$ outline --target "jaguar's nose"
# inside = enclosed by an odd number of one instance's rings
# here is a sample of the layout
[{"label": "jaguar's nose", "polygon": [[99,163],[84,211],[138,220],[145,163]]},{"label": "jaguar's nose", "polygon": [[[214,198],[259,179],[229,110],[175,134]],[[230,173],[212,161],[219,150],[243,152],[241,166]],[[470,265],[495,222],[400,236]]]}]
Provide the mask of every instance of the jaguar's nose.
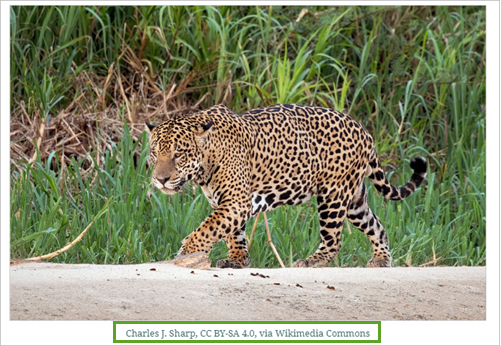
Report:
[{"label": "jaguar's nose", "polygon": [[170,177],[171,176],[167,176],[165,177],[157,177],[157,179],[162,185],[166,185],[164,184],[169,181]]}]

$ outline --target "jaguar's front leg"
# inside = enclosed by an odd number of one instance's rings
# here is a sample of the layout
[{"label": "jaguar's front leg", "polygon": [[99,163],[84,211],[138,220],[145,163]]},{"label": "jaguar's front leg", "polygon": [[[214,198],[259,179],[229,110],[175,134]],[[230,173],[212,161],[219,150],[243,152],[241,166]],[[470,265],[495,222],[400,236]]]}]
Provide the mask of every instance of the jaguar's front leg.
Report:
[{"label": "jaguar's front leg", "polygon": [[249,266],[250,262],[249,253],[248,255],[245,233],[245,222],[244,226],[240,229],[231,232],[224,238],[228,248],[228,258],[219,260],[216,265],[219,268],[245,268]]},{"label": "jaguar's front leg", "polygon": [[224,239],[227,245],[229,250],[227,259],[222,259],[217,262],[217,267],[222,268],[243,268],[248,267],[250,262],[245,237],[245,224],[251,212],[241,207],[233,206],[223,206],[218,207],[198,228],[183,240],[183,244],[178,252],[178,256],[199,252],[209,252],[217,241]]}]

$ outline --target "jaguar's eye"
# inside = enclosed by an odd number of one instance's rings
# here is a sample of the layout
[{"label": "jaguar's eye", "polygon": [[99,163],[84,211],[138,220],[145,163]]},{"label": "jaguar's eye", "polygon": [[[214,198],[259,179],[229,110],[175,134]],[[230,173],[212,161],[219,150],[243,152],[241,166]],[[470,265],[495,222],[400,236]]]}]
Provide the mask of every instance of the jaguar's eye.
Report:
[{"label": "jaguar's eye", "polygon": [[174,154],[174,158],[180,158],[183,154],[184,153],[178,152]]}]

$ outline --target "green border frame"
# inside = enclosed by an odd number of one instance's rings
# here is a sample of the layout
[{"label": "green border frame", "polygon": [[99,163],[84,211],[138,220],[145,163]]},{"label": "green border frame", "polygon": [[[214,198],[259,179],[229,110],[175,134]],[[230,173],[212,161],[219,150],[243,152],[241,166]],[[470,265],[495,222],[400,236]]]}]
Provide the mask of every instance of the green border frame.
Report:
[{"label": "green border frame", "polygon": [[[381,343],[381,321],[113,321],[113,343],[196,343],[200,344],[205,343],[289,343]],[[184,340],[116,340],[116,325],[119,324],[201,324],[378,324],[378,340],[292,340],[208,340],[204,341]]]}]

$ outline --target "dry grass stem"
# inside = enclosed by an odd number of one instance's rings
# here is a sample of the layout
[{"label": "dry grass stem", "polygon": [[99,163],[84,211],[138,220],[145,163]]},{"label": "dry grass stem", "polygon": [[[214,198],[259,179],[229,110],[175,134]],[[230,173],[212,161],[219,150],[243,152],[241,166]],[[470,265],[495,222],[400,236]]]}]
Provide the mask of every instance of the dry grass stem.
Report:
[{"label": "dry grass stem", "polygon": [[77,243],[80,241],[90,228],[93,224],[95,221],[94,219],[84,230],[77,238],[62,248],[56,251],[49,254],[44,255],[25,259],[27,261],[37,261],[49,259],[54,257],[64,252],[65,252],[71,248]]},{"label": "dry grass stem", "polygon": [[280,264],[282,268],[285,268],[285,266],[278,253],[272,241],[270,231],[266,214],[266,212],[262,212],[263,215],[268,238],[268,242],[270,245]]}]

